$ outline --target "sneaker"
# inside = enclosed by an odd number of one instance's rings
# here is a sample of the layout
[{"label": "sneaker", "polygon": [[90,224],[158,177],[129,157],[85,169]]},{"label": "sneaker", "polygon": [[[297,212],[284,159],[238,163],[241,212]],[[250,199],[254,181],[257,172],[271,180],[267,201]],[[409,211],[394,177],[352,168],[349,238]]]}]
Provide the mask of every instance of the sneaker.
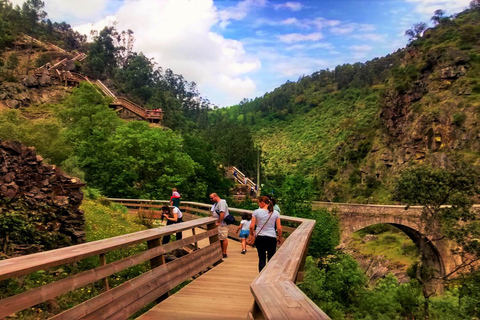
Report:
[{"label": "sneaker", "polygon": [[245,254],[246,252],[246,250],[242,250],[241,254]]},{"label": "sneaker", "polygon": [[223,258],[228,258],[227,254],[222,254],[223,256]]}]

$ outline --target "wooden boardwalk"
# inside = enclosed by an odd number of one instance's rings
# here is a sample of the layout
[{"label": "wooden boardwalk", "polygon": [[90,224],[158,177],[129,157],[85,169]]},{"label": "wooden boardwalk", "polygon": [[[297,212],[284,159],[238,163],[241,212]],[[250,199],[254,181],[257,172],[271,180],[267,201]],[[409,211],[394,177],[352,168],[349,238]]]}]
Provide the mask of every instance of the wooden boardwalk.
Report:
[{"label": "wooden boardwalk", "polygon": [[256,250],[248,247],[245,255],[241,254],[241,244],[229,238],[228,257],[222,263],[207,272],[138,318],[142,320],[165,319],[171,320],[182,319],[246,319],[248,313],[254,302],[249,286],[258,274],[258,259]]}]

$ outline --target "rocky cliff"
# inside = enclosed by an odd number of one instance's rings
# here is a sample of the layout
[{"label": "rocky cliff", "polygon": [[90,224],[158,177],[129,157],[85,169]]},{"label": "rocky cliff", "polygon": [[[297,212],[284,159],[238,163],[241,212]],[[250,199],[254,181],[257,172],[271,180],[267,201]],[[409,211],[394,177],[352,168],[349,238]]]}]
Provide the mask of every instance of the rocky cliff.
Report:
[{"label": "rocky cliff", "polygon": [[41,156],[37,155],[34,148],[25,146],[17,141],[0,141],[0,225],[1,243],[0,252],[7,256],[29,253],[66,246],[83,242],[85,238],[83,213],[79,208],[84,195],[80,188],[85,185],[75,178],[69,177],[53,165],[43,165]]}]

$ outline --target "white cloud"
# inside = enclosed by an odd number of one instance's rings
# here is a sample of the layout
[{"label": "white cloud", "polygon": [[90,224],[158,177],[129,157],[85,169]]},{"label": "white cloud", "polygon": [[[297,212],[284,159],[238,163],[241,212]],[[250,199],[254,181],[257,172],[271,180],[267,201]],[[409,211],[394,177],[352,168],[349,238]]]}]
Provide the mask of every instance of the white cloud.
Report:
[{"label": "white cloud", "polygon": [[328,43],[316,43],[314,44],[309,45],[303,44],[297,44],[290,46],[285,49],[288,51],[306,50],[315,49],[333,49],[334,47],[332,44]]},{"label": "white cloud", "polygon": [[289,2],[282,4],[278,4],[274,5],[275,10],[284,9],[289,9],[293,11],[300,11],[303,7],[304,9],[304,5],[298,2]]},{"label": "white cloud", "polygon": [[315,41],[319,40],[323,38],[322,34],[318,32],[314,33],[306,34],[293,33],[289,34],[286,34],[278,36],[279,40],[285,43],[290,43],[308,41]]},{"label": "white cloud", "polygon": [[299,19],[293,18],[288,18],[282,21],[281,22],[282,25],[288,25],[295,26],[301,28],[308,29],[310,28],[310,24],[309,26],[308,22],[297,20]]},{"label": "white cloud", "polygon": [[280,21],[266,18],[261,18],[257,19],[254,23],[255,27],[259,27],[263,25],[274,26],[293,26],[298,27],[304,29],[308,29],[315,28],[319,30],[328,27],[333,27],[338,25],[342,22],[338,20],[328,20],[323,18],[307,19],[302,19],[300,20],[294,17],[290,17]]},{"label": "white cloud", "polygon": [[290,57],[285,57],[284,59],[280,59],[276,62],[274,66],[274,70],[284,76],[288,77],[297,76],[297,77],[303,74],[310,74],[321,69],[331,66],[331,62],[327,60],[315,58],[310,57],[302,55]]},{"label": "white cloud", "polygon": [[375,30],[375,26],[370,24],[360,24],[358,30],[362,32],[371,32]]},{"label": "white cloud", "polygon": [[311,21],[311,24],[320,29],[327,27],[334,27],[340,24],[342,22],[338,20],[328,20],[320,17]]},{"label": "white cloud", "polygon": [[180,0],[130,0],[125,2],[116,14],[118,30],[133,29],[136,40],[134,50],[143,52],[147,57],[154,57],[156,62],[165,69],[170,67],[176,74],[181,74],[189,81],[195,81],[200,92],[217,98],[211,102],[223,106],[237,103],[241,98],[250,96],[255,90],[255,83],[248,77],[248,73],[260,68],[261,64],[260,60],[247,54],[239,41],[225,38],[221,35],[211,31],[221,20],[219,13],[211,0],[198,1]]},{"label": "white cloud", "polygon": [[468,7],[471,0],[404,0],[415,5],[415,11],[422,14],[426,17],[431,17],[435,10],[440,9],[445,10],[449,14],[457,13],[463,10]]},{"label": "white cloud", "polygon": [[371,32],[375,30],[376,29],[374,25],[369,24],[365,24],[351,23],[342,24],[339,22],[331,28],[330,27],[330,32],[334,34],[341,35],[343,35],[351,33],[354,31],[363,32]]},{"label": "white cloud", "polygon": [[365,58],[368,54],[373,48],[372,46],[366,45],[353,45],[348,47],[352,52],[352,57],[356,60]]},{"label": "white cloud", "polygon": [[94,23],[88,23],[77,26],[74,27],[75,30],[82,34],[88,35],[87,36],[87,41],[92,41],[93,37],[90,33],[93,29],[93,31],[97,31],[101,30],[106,26],[112,26],[115,24],[117,20],[116,16],[108,16]]},{"label": "white cloud", "polygon": [[237,5],[223,10],[219,11],[220,25],[222,28],[226,28],[230,22],[230,20],[240,20],[244,19],[252,8],[265,6],[267,2],[266,0],[245,0],[237,3]]},{"label": "white cloud", "polygon": [[350,49],[357,52],[367,52],[372,50],[373,48],[372,46],[366,45],[354,45],[347,47]]},{"label": "white cloud", "polygon": [[384,41],[386,36],[384,35],[372,33],[368,33],[366,34],[362,34],[352,35],[352,38],[363,40],[372,41]]},{"label": "white cloud", "polygon": [[352,32],[356,29],[357,25],[354,23],[351,23],[347,24],[330,28],[330,32],[331,32],[334,34],[341,35],[348,34]]},{"label": "white cloud", "polygon": [[[48,14],[48,18],[53,21],[61,22],[64,21],[70,24],[74,24],[89,19],[99,19],[107,4],[108,0],[85,0],[79,1],[57,0],[46,0],[44,9]],[[21,6],[26,0],[10,0],[15,5],[17,4]]]},{"label": "white cloud", "polygon": [[316,48],[332,49],[335,47],[330,43],[317,43],[312,45],[309,47],[313,49]]}]

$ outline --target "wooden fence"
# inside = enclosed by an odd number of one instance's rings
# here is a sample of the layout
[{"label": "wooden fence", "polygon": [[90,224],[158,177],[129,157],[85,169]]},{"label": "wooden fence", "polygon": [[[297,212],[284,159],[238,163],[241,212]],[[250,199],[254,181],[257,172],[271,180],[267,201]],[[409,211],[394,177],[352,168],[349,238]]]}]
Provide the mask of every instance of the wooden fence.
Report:
[{"label": "wooden fence", "polygon": [[[166,293],[177,285],[221,261],[222,255],[214,218],[205,217],[178,224],[138,232],[102,240],[0,261],[0,280],[23,276],[39,270],[43,270],[77,261],[94,256],[99,256],[100,266],[7,298],[0,300],[0,319],[58,296],[99,281],[104,282],[104,292],[53,317],[55,319],[125,319]],[[147,261],[150,261],[150,270],[112,289],[108,288],[108,283],[105,279],[121,271]],[[140,244],[147,243],[147,249],[141,253],[106,264],[106,254],[115,250]],[[164,254],[173,250],[184,247],[193,243],[195,249],[190,253],[165,264]],[[192,229],[192,236],[163,245],[161,245],[161,237]],[[198,241],[209,238],[209,245],[198,249]],[[205,228],[205,232],[195,234],[195,228]]]}]

